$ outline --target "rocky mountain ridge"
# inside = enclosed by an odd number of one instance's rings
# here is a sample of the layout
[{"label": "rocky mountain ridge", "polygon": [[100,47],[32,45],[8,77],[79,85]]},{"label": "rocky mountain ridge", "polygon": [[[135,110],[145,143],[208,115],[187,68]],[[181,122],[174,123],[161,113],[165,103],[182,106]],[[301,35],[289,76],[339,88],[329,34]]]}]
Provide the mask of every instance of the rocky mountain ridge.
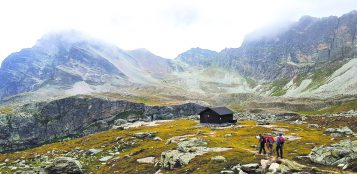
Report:
[{"label": "rocky mountain ridge", "polygon": [[[133,95],[140,95],[137,90],[157,89],[163,98],[173,95],[178,96],[189,95],[191,99],[195,99],[197,94],[210,97],[222,94],[249,93],[266,96],[329,98],[339,95],[356,95],[356,78],[354,77],[357,72],[356,59],[357,46],[356,39],[357,12],[353,11],[340,17],[332,16],[324,18],[317,18],[305,16],[285,30],[273,36],[267,36],[255,37],[254,33],[247,36],[241,47],[237,48],[228,48],[218,52],[200,48],[193,48],[181,54],[174,60],[166,59],[155,55],[144,49],[125,51],[113,45],[94,39],[89,38],[77,32],[56,33],[47,35],[40,39],[34,47],[25,49],[12,54],[5,59],[0,70],[0,99],[30,92],[46,93],[43,96],[52,96],[51,91],[57,91],[58,95],[69,96],[79,94],[101,93],[105,92],[126,93]],[[164,86],[166,90],[161,90]]]},{"label": "rocky mountain ridge", "polygon": [[43,144],[63,139],[67,137],[78,137],[110,129],[114,126],[122,122],[144,121],[153,120],[169,119],[196,114],[201,111],[204,107],[197,104],[189,103],[180,105],[166,106],[147,106],[141,103],[135,103],[122,100],[108,100],[86,96],[76,96],[57,100],[46,103],[29,104],[24,106],[16,112],[0,115],[0,152],[18,150]]},{"label": "rocky mountain ridge", "polygon": [[162,58],[147,51],[139,50],[125,51],[115,46],[89,37],[75,31],[69,31],[62,33],[54,33],[46,35],[37,42],[35,46],[21,50],[20,52],[14,53],[9,56],[4,60],[0,69],[0,79],[2,82],[0,85],[0,99],[10,96],[25,92],[35,91],[41,88],[52,87],[63,89],[79,88],[75,90],[87,91],[96,86],[128,86],[132,84],[153,84],[157,83],[170,72],[180,68],[171,60]]}]

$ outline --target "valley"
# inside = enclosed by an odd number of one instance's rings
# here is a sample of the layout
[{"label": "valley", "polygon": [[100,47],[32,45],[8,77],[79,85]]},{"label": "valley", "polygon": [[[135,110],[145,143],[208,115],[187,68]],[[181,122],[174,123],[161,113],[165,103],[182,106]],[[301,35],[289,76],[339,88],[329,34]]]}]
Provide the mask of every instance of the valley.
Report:
[{"label": "valley", "polygon": [[[344,139],[344,137],[335,137],[325,134],[326,128],[338,126],[348,126],[356,132],[357,128],[356,125],[349,125],[348,122],[356,122],[356,116],[346,120],[346,117],[324,117],[323,121],[316,121],[315,117],[311,116],[306,119],[304,124],[292,124],[296,118],[275,122],[270,125],[259,125],[256,121],[250,120],[241,120],[237,125],[224,128],[216,127],[201,127],[197,121],[188,119],[169,120],[164,122],[157,121],[155,125],[141,126],[116,130],[115,129],[94,134],[75,139],[66,140],[15,153],[6,153],[0,155],[0,161],[2,164],[0,168],[3,173],[12,173],[15,171],[45,171],[48,164],[52,163],[55,158],[62,157],[68,157],[79,161],[83,172],[88,173],[208,173],[219,173],[225,170],[229,170],[233,171],[234,166],[255,163],[260,164],[261,160],[268,159],[266,156],[257,154],[256,144],[258,140],[254,137],[260,133],[264,133],[273,132],[277,130],[283,131],[285,136],[288,137],[284,151],[286,159],[282,160],[282,164],[294,169],[288,169],[294,171],[339,173],[341,169],[337,167],[332,167],[311,163],[308,156],[311,150],[316,146],[332,144]],[[195,157],[186,164],[181,167],[176,167],[172,169],[160,167],[163,161],[162,153],[175,148],[177,144],[169,141],[175,137],[181,137],[179,141],[184,141],[196,138],[204,140],[210,148],[218,147],[223,148],[229,148],[229,150],[220,152],[209,152]],[[224,161],[216,161],[211,158],[223,155]],[[138,159],[153,157],[153,161],[142,162]],[[355,163],[350,163],[350,170],[355,170]],[[141,133],[150,133],[145,136],[137,136]],[[310,127],[311,124],[321,125],[318,127]],[[334,124],[336,119],[340,120],[338,124]],[[355,142],[357,138],[349,137]],[[106,161],[102,157],[108,157]]]},{"label": "valley", "polygon": [[[143,48],[132,50],[124,50],[111,43],[94,38],[74,30],[49,33],[43,36],[30,48],[24,48],[7,56],[0,66],[0,174],[16,173],[21,174],[82,173],[214,173],[228,174],[233,173],[353,173],[357,172],[357,44],[357,10],[342,15],[319,18],[304,16],[275,35],[260,36],[254,32],[246,36],[241,46],[236,48],[226,48],[218,52],[197,47],[188,50],[171,59],[160,57]],[[285,158],[281,159],[258,154],[258,140],[256,136],[260,134],[271,134],[275,136],[282,132],[287,140],[284,149]],[[206,125],[199,122],[200,113],[206,107],[225,106],[233,111],[236,124],[222,125]]]}]

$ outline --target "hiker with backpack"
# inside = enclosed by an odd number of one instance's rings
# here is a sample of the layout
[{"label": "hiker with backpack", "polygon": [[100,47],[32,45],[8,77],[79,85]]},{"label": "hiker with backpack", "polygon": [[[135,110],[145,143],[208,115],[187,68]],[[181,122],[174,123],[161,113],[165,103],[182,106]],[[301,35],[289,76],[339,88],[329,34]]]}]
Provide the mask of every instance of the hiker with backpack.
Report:
[{"label": "hiker with backpack", "polygon": [[273,155],[273,148],[274,140],[273,136],[269,133],[267,137],[266,138],[266,143],[268,151],[268,153],[270,156]]},{"label": "hiker with backpack", "polygon": [[259,154],[261,154],[262,150],[265,155],[266,153],[265,146],[266,140],[265,136],[264,136],[261,134],[259,134],[259,142],[260,146],[259,150]]},{"label": "hiker with backpack", "polygon": [[283,158],[283,147],[285,140],[283,136],[282,137],[282,132],[281,134],[280,132],[278,137],[276,137],[276,147],[277,157]]}]

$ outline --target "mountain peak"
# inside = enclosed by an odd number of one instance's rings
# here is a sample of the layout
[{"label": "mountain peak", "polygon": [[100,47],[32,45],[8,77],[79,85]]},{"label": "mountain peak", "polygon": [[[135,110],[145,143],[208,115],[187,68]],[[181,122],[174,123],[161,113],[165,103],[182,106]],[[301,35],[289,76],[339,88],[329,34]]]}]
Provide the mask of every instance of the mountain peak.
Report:
[{"label": "mountain peak", "polygon": [[129,55],[130,55],[134,57],[141,58],[151,58],[156,57],[161,58],[163,57],[161,57],[157,55],[156,55],[150,51],[144,48],[140,48],[136,49],[127,51]]},{"label": "mountain peak", "polygon": [[76,30],[65,30],[67,31],[63,31],[51,32],[46,34],[37,41],[37,44],[41,44],[51,42],[60,42],[68,44],[72,44],[78,42],[86,41],[90,40],[89,37],[82,33]]}]

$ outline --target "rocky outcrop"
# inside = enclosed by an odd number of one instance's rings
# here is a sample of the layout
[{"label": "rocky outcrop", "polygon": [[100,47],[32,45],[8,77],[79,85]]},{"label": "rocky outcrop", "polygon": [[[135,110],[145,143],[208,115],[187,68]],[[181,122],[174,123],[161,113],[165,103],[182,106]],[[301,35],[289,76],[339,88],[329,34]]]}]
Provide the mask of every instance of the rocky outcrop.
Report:
[{"label": "rocky outcrop", "polygon": [[243,165],[239,164],[235,166],[234,166],[230,169],[235,172],[241,174],[247,173],[251,174],[270,173],[268,172],[277,173],[292,173],[296,172],[298,173],[302,171],[303,171],[307,173],[311,173],[312,169],[313,168],[308,168],[308,167],[295,162],[296,161],[292,161],[285,159],[276,159],[271,158],[267,159],[262,159],[260,163],[261,164],[256,163],[244,164]]},{"label": "rocky outcrop", "polygon": [[196,47],[198,48],[192,48],[189,50],[185,52],[180,54],[176,59],[180,61],[184,62],[190,65],[206,67],[206,66],[210,66],[214,61],[215,58],[217,58],[218,54],[217,52],[211,50],[203,49]]},{"label": "rocky outcrop", "polygon": [[[259,79],[266,79],[270,80],[282,78],[291,77],[302,72],[308,71],[310,67],[317,67],[319,62],[329,61],[334,59],[343,58],[350,58],[356,55],[357,51],[355,45],[357,41],[356,38],[357,11],[353,11],[340,17],[332,16],[324,18],[316,18],[308,16],[304,16],[297,22],[292,24],[284,30],[274,35],[264,35],[260,37],[256,37],[258,33],[253,33],[247,36],[241,47],[223,50],[220,54],[218,62],[225,67],[237,70],[243,75]],[[313,66],[305,66],[309,64]]]},{"label": "rocky outcrop", "polygon": [[205,146],[207,146],[207,142],[202,139],[194,138],[184,138],[179,141],[177,145],[177,150],[170,150],[166,151],[161,154],[161,160],[160,162],[162,167],[168,169],[172,169],[176,168],[181,167],[188,164],[191,160],[197,156],[202,155],[209,152],[217,152],[230,150],[230,148],[210,148]]},{"label": "rocky outcrop", "polygon": [[334,144],[327,146],[314,147],[309,155],[309,158],[314,162],[319,164],[336,166],[342,164],[346,165],[347,164],[351,161],[357,159],[357,140],[352,141],[350,140],[344,140],[337,144]]},{"label": "rocky outcrop", "polygon": [[114,124],[118,124],[123,120],[115,121],[119,119],[131,121],[148,121],[154,119],[170,119],[199,113],[204,108],[196,104],[190,103],[182,105],[166,106],[146,106],[141,103],[134,103],[123,100],[116,100],[114,101],[86,96],[76,96],[53,101],[34,109],[32,106],[25,106],[23,112],[5,116],[0,116],[0,152],[6,151],[23,149],[29,147],[35,146],[69,137],[78,137],[101,131],[107,130],[112,128]]},{"label": "rocky outcrop", "polygon": [[324,131],[329,134],[331,134],[329,135],[335,137],[348,136],[357,136],[357,134],[354,133],[350,128],[346,127],[341,127],[343,128],[329,128]]},{"label": "rocky outcrop", "polygon": [[79,161],[76,160],[68,157],[61,157],[54,159],[53,163],[47,167],[46,166],[45,172],[51,174],[60,174],[64,173],[71,174],[82,174],[83,172],[82,166]]}]

